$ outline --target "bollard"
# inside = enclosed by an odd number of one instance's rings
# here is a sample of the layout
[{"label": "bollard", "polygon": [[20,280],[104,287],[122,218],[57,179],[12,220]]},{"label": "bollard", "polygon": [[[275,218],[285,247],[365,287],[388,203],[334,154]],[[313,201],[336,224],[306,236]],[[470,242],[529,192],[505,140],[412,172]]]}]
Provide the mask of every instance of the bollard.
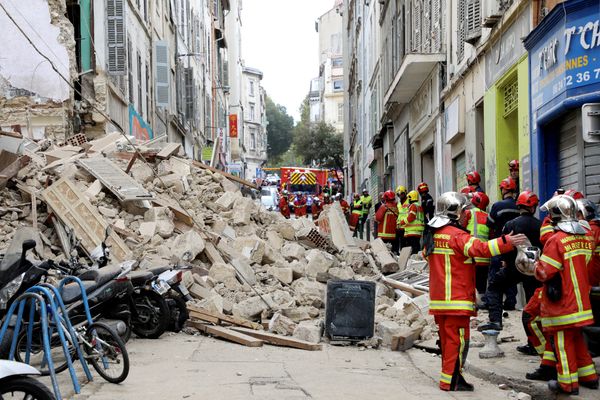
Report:
[{"label": "bollard", "polygon": [[485,344],[479,353],[479,357],[483,359],[504,357],[504,353],[498,345],[497,338],[500,332],[495,330],[485,330],[481,332],[483,335],[485,340]]}]

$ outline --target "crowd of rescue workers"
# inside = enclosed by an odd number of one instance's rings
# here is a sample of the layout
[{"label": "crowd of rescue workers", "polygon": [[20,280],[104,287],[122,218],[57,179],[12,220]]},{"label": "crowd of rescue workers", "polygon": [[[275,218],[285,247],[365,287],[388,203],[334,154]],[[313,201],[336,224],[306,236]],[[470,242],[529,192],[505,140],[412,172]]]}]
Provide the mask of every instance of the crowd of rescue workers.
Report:
[{"label": "crowd of rescue workers", "polygon": [[[517,284],[522,283],[526,300],[522,313],[522,321],[529,342],[516,348],[521,353],[540,356],[540,365],[525,376],[529,380],[548,381],[549,390],[558,393],[579,394],[579,385],[598,390],[599,380],[592,358],[582,332],[583,327],[594,324],[590,294],[592,287],[600,286],[600,217],[596,204],[574,189],[557,189],[553,197],[539,209],[546,215],[542,221],[535,216],[539,203],[538,195],[529,190],[519,191],[519,162],[514,160],[508,163],[509,176],[499,184],[501,199],[493,204],[488,214],[490,199],[480,186],[481,178],[477,170],[466,174],[468,185],[459,192],[445,192],[434,201],[426,183],[420,183],[415,191],[402,186],[379,194],[378,202],[374,205],[368,190],[354,194],[350,204],[339,194],[326,193],[313,199],[310,212],[316,221],[325,205],[338,201],[355,236],[369,240],[371,233],[385,242],[396,255],[404,247],[411,247],[413,254],[421,253],[428,262],[430,274],[430,312],[439,328],[439,344],[442,354],[442,369],[439,383],[440,389],[448,391],[473,391],[473,385],[466,382],[462,373],[469,346],[470,319],[478,309],[488,309],[489,322],[479,325],[478,331],[501,330],[504,311],[516,309]],[[279,211],[288,219],[293,212],[297,219],[307,216],[307,201],[302,194],[291,195],[284,189],[279,198]],[[526,271],[517,261],[517,247],[539,250]],[[370,224],[369,211],[374,206],[374,221]]]}]

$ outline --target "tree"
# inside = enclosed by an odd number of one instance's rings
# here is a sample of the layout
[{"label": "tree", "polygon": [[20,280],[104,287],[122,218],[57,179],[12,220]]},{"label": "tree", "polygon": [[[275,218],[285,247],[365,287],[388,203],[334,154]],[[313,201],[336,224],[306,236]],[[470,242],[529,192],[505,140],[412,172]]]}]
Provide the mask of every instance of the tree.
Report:
[{"label": "tree", "polygon": [[266,114],[268,122],[267,129],[268,150],[267,153],[269,160],[275,162],[289,149],[293,141],[293,132],[294,122],[292,117],[288,115],[285,107],[274,103],[270,97],[266,97]]},{"label": "tree", "polygon": [[337,168],[341,170],[343,166],[343,140],[342,135],[338,134],[333,126],[324,122],[320,122],[304,124],[301,122],[296,126],[294,139],[294,143],[297,154],[302,157],[304,164],[309,165],[314,162],[321,167]]}]

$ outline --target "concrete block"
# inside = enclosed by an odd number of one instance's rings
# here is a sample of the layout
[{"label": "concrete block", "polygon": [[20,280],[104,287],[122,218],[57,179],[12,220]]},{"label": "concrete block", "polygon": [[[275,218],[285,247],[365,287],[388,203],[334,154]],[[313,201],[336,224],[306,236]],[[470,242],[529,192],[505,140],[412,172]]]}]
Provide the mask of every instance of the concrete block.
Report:
[{"label": "concrete block", "polygon": [[210,290],[196,283],[194,283],[188,290],[193,297],[197,299],[205,299],[209,297],[211,292],[210,291]]},{"label": "concrete block", "polygon": [[284,243],[283,239],[279,233],[273,230],[268,230],[265,235],[265,237],[269,245],[274,249],[278,251],[282,248]]},{"label": "concrete block", "polygon": [[253,269],[247,261],[243,258],[232,259],[231,264],[235,270],[239,280],[243,284],[248,283],[246,284],[252,285],[256,284],[256,277],[255,273]]},{"label": "concrete block", "polygon": [[238,192],[225,192],[216,201],[216,204],[220,205],[222,207],[226,210],[228,210],[232,208],[236,199],[242,195]]},{"label": "concrete block", "polygon": [[386,245],[382,240],[378,238],[371,242],[371,247],[374,255],[379,265],[381,272],[385,274],[397,272],[399,268],[396,259],[392,255],[388,249]]},{"label": "concrete block", "polygon": [[292,268],[288,268],[270,267],[267,272],[277,279],[282,283],[287,285],[292,283],[293,279],[293,272]]},{"label": "concrete block", "polygon": [[338,260],[333,256],[321,250],[317,249],[311,249],[306,254],[306,259],[308,260],[308,264],[306,266],[306,275],[310,277],[315,278],[321,273],[325,274],[333,267],[339,265]]},{"label": "concrete block", "polygon": [[171,249],[172,255],[176,262],[182,261],[188,263],[195,259],[205,248],[205,241],[195,230],[191,230],[179,236],[174,240]]},{"label": "concrete block", "polygon": [[393,321],[382,321],[377,324],[376,329],[377,335],[382,338],[382,344],[388,346],[392,345],[392,340],[393,336],[399,334],[403,328],[399,324]]},{"label": "concrete block", "polygon": [[354,272],[351,268],[347,267],[333,267],[328,270],[328,274],[331,279],[344,280],[353,280],[355,276]]},{"label": "concrete block", "polygon": [[312,321],[301,321],[296,327],[293,333],[293,337],[313,343],[318,343],[321,341],[322,331],[322,327],[320,323],[316,324]]},{"label": "concrete block", "polygon": [[239,317],[247,319],[251,319],[256,317],[260,315],[263,311],[267,310],[267,306],[263,300],[258,296],[254,296],[233,305],[232,312],[233,315]]},{"label": "concrete block", "polygon": [[283,246],[281,251],[284,258],[288,260],[299,260],[303,259],[306,253],[305,248],[295,243],[288,243]]},{"label": "concrete block", "polygon": [[400,331],[392,336],[391,350],[398,351],[405,351],[409,349],[413,346],[415,340],[419,338],[422,328],[402,327]]},{"label": "concrete block", "polygon": [[221,283],[225,282],[228,278],[235,278],[236,274],[236,270],[231,265],[222,263],[216,263],[212,265],[209,271],[209,277],[215,281]]},{"label": "concrete block", "polygon": [[302,278],[292,282],[292,287],[296,300],[299,305],[312,306],[320,309],[324,304],[326,288],[326,285],[319,282],[309,280],[308,278]]},{"label": "concrete block", "polygon": [[269,323],[269,331],[279,334],[287,336],[291,336],[296,328],[297,324],[289,318],[285,316],[280,312],[276,312],[271,319]]}]

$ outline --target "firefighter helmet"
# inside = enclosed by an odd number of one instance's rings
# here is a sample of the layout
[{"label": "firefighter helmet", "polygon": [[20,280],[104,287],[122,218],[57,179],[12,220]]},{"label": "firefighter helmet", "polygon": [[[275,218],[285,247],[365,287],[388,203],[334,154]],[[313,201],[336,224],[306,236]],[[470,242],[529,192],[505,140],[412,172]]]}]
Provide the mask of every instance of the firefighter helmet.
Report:
[{"label": "firefighter helmet", "polygon": [[362,191],[363,194],[368,194],[369,192],[367,188],[364,188]]},{"label": "firefighter helmet", "polygon": [[516,160],[512,160],[508,163],[509,169],[509,170],[513,171],[515,170],[519,170],[519,161],[515,159]]},{"label": "firefighter helmet", "polygon": [[358,199],[360,198],[360,194],[358,193],[354,193],[353,197],[355,198],[353,199]]},{"label": "firefighter helmet", "polygon": [[448,224],[452,221],[458,221],[465,209],[468,203],[467,197],[463,194],[455,192],[445,192],[437,199],[436,208],[436,215],[429,221],[428,225],[433,228],[440,228]]},{"label": "firefighter helmet", "polygon": [[419,184],[417,188],[418,192],[421,194],[428,192],[429,192],[429,189],[427,183],[423,182]]},{"label": "firefighter helmet", "polygon": [[467,195],[471,194],[472,193],[476,192],[476,189],[470,186],[466,186],[461,189],[460,193]]},{"label": "firefighter helmet", "polygon": [[516,205],[518,206],[533,207],[537,207],[539,203],[539,199],[537,195],[531,191],[527,190],[522,192],[521,192],[517,199]]},{"label": "firefighter helmet", "polygon": [[572,189],[567,189],[564,194],[574,199],[575,200],[583,199],[584,197],[584,195],[580,192],[576,190]]},{"label": "firefighter helmet", "polygon": [[385,201],[394,201],[395,199],[395,193],[391,190],[387,190],[383,195],[384,202]]},{"label": "firefighter helmet", "polygon": [[541,211],[548,212],[551,219],[556,228],[566,233],[579,234],[586,234],[585,230],[579,222],[577,216],[578,207],[576,202],[572,197],[565,195],[559,195],[550,199],[541,207]]},{"label": "firefighter helmet", "polygon": [[510,177],[506,177],[508,178],[503,179],[500,184],[500,189],[503,189],[510,192],[510,191],[514,192],[516,189],[516,182]]},{"label": "firefighter helmet", "polygon": [[473,193],[470,200],[473,205],[481,210],[485,210],[488,206],[490,201],[488,196],[483,192],[477,192]]},{"label": "firefighter helmet", "polygon": [[578,211],[581,212],[583,216],[586,221],[600,220],[600,217],[598,213],[598,209],[595,203],[588,199],[577,199],[576,202],[578,207]]},{"label": "firefighter helmet", "polygon": [[417,191],[411,190],[407,195],[407,197],[410,203],[413,203],[418,201],[418,199],[419,195]]},{"label": "firefighter helmet", "polygon": [[286,190],[283,190],[282,193],[283,195],[287,195],[290,193]]},{"label": "firefighter helmet", "polygon": [[481,178],[480,174],[476,171],[473,171],[466,174],[466,178],[469,185],[476,185],[480,183],[481,182]]},{"label": "firefighter helmet", "polygon": [[396,187],[396,194],[399,195],[402,193],[406,194],[407,192],[406,186],[400,185]]},{"label": "firefighter helmet", "polygon": [[562,195],[565,194],[565,189],[563,188],[557,188],[555,192],[553,193],[553,197],[558,195]]}]

